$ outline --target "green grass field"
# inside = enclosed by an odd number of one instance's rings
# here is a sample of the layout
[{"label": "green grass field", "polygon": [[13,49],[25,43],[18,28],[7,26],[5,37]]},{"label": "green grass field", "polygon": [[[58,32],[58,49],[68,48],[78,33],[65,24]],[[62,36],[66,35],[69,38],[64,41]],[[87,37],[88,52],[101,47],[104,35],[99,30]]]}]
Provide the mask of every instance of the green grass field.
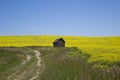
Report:
[{"label": "green grass field", "polygon": [[[21,75],[23,79],[24,77],[24,80],[29,80],[30,77],[34,76],[35,73],[37,69],[37,66],[35,66],[37,61],[34,55],[32,54],[34,54],[32,50],[33,49],[23,47],[19,48],[20,47],[1,47],[0,50],[0,80],[19,80],[19,78]],[[28,61],[28,59],[29,55],[30,57]]]},{"label": "green grass field", "polygon": [[[7,79],[9,77],[9,78],[9,80],[13,80],[18,77],[22,75],[20,74],[24,74],[27,76],[21,76],[25,79],[22,80],[28,80],[33,76],[37,73],[35,73],[38,68],[36,65],[36,61],[37,61],[34,55],[33,54],[33,50],[38,50],[42,55],[41,54],[42,60],[42,65],[41,69],[42,69],[41,73],[37,79],[34,80],[120,80],[120,37],[86,37],[80,36],[82,37],[76,36],[0,36],[0,74],[1,80]],[[64,38],[66,42],[66,47],[68,48],[52,48],[53,42],[56,38],[60,38],[60,37]],[[31,55],[31,60],[25,65],[20,66],[21,61],[25,60],[25,55]],[[18,66],[17,71],[18,71],[17,73],[15,67]],[[10,73],[12,73],[12,75],[10,76],[8,76]],[[30,47],[23,47],[25,46],[32,46]],[[14,48],[14,47],[18,47],[19,48]],[[7,46],[8,48],[5,47]],[[50,47],[45,47],[48,46]]]},{"label": "green grass field", "polygon": [[16,65],[18,65],[25,59],[24,54],[20,49],[16,48],[0,48],[0,80],[6,80],[6,76],[7,76],[15,71],[15,69],[14,68],[18,66]]},{"label": "green grass field", "polygon": [[[120,78],[120,73],[119,71],[115,69],[111,70],[111,72],[107,72],[109,71],[104,69],[98,68],[97,69],[92,67],[92,65],[86,62],[87,58],[81,51],[78,51],[80,50],[74,47],[72,47],[65,49],[67,48],[54,48],[48,47],[44,47],[42,48],[38,48],[37,50],[41,51],[42,55],[42,59],[44,63],[43,70],[43,71],[40,75],[39,80],[119,80]],[[77,53],[77,56],[73,54],[76,53]],[[81,57],[82,56],[84,57]]]}]

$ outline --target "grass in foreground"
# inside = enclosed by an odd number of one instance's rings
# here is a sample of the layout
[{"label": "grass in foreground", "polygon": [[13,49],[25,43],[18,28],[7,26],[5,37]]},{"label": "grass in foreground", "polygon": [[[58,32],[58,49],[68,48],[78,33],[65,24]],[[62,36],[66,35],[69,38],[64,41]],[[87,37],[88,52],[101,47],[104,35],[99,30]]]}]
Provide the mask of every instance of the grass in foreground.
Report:
[{"label": "grass in foreground", "polygon": [[[9,67],[9,68],[4,70],[2,74],[0,74],[0,80],[8,80],[6,79],[12,72],[12,75],[15,71],[15,74],[10,77],[9,79],[12,80],[19,76],[23,73],[25,75],[22,75],[23,79],[24,80],[28,80],[33,76],[36,74],[36,69],[39,67],[36,67],[36,59],[35,59],[32,51],[35,50],[36,50],[40,51],[42,60],[42,67],[40,67],[41,73],[40,75],[39,73],[39,79],[35,79],[38,80],[120,80],[120,71],[119,67],[114,67],[107,69],[106,69],[99,67],[95,68],[90,64],[92,63],[87,62],[90,57],[91,56],[83,52],[78,48],[74,47],[66,48],[61,48],[43,47],[36,47],[32,46],[32,47],[12,48],[0,48],[1,50],[1,57],[5,57],[4,56],[3,53],[5,52],[10,52],[6,54],[10,55],[11,56],[7,56],[6,60],[9,59],[13,61],[14,64],[13,57],[13,56],[9,54],[14,54],[18,55],[14,57],[17,57],[19,61],[13,66]],[[22,59],[24,59],[24,55],[25,57],[26,53],[21,53],[21,50],[23,50],[29,54],[30,54],[32,58],[31,59],[27,64],[20,67],[19,65],[18,68],[18,72],[16,73],[16,71],[15,66],[16,66],[21,63]],[[4,61],[2,58],[0,58],[1,60],[1,62]],[[7,63],[6,66],[8,66],[11,64]],[[2,64],[0,66],[4,67],[4,65]],[[0,68],[1,72],[2,71],[1,69],[3,68]],[[17,61],[16,58],[15,60]]]},{"label": "grass in foreground", "polygon": [[39,68],[35,65],[37,64],[37,60],[32,49],[31,48],[21,47],[22,48],[14,47],[4,47],[0,48],[0,80],[16,80],[20,79],[24,80],[28,80],[36,74],[36,70]]},{"label": "grass in foreground", "polygon": [[[92,65],[91,65],[85,61],[89,58],[87,57],[76,48],[69,48],[68,49],[62,48],[51,48],[47,47],[49,48],[44,48],[38,49],[41,51],[42,55],[42,59],[45,65],[44,66],[44,70],[40,75],[40,79],[38,80],[120,80],[120,72],[118,71],[113,71],[113,73],[109,72],[106,71],[108,70],[103,70],[99,68],[97,69],[93,68]],[[76,56],[75,55],[74,57],[74,53],[80,54]],[[76,53],[75,49],[78,51]],[[82,59],[81,57],[82,55]]]},{"label": "grass in foreground", "polygon": [[7,76],[13,72],[14,72],[14,68],[21,63],[24,59],[24,53],[23,55],[22,50],[21,52],[19,48],[19,50],[16,48],[0,48],[0,80],[5,80]]}]

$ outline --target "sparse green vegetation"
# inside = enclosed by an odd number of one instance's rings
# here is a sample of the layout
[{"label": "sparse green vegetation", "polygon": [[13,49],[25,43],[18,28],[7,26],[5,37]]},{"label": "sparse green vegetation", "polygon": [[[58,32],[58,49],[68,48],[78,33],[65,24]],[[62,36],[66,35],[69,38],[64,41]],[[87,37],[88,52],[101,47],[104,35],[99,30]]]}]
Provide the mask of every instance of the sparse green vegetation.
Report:
[{"label": "sparse green vegetation", "polygon": [[21,52],[19,48],[19,50],[16,48],[0,48],[0,80],[4,80],[7,78],[4,76],[7,76],[14,71],[14,68],[22,62],[25,58],[24,57],[24,53]]},{"label": "sparse green vegetation", "polygon": [[16,47],[17,48],[13,47],[1,47],[0,50],[0,80],[13,80],[17,79],[15,80],[21,79],[28,80],[36,74],[36,70],[39,69],[36,65],[37,64],[37,60],[34,55],[35,54],[31,48],[25,47],[18,48]]}]

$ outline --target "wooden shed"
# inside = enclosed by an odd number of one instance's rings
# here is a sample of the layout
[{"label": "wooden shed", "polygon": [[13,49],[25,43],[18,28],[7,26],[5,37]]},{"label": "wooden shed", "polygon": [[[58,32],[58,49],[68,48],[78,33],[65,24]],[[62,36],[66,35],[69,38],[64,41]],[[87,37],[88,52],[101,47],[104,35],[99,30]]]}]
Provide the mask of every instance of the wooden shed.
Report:
[{"label": "wooden shed", "polygon": [[53,43],[53,47],[65,47],[65,42],[63,38],[60,38],[56,39]]}]

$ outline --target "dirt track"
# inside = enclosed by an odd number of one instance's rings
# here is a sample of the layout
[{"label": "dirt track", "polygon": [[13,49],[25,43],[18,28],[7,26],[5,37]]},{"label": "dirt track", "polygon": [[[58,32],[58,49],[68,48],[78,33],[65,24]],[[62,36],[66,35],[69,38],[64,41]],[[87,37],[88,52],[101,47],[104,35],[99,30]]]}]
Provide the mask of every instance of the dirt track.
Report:
[{"label": "dirt track", "polygon": [[[27,80],[25,79],[31,80],[35,80],[39,77],[41,64],[41,56],[40,58],[41,55],[39,51],[35,50],[34,51],[34,55],[26,55],[26,60],[22,62],[24,63],[21,63],[21,64],[16,71],[9,76],[8,75],[8,80]],[[33,58],[34,56],[34,61],[31,63],[31,61]],[[30,62],[31,64],[29,66],[28,65]],[[28,67],[29,68],[25,68],[27,65]]]},{"label": "dirt track", "polygon": [[[38,60],[37,61],[37,66],[40,67],[41,65],[41,56],[40,58],[41,55],[39,51],[35,50],[34,53],[35,51],[35,55]],[[31,78],[30,80],[34,80],[38,77],[39,77],[40,72],[39,68],[36,72],[36,75]]]}]

